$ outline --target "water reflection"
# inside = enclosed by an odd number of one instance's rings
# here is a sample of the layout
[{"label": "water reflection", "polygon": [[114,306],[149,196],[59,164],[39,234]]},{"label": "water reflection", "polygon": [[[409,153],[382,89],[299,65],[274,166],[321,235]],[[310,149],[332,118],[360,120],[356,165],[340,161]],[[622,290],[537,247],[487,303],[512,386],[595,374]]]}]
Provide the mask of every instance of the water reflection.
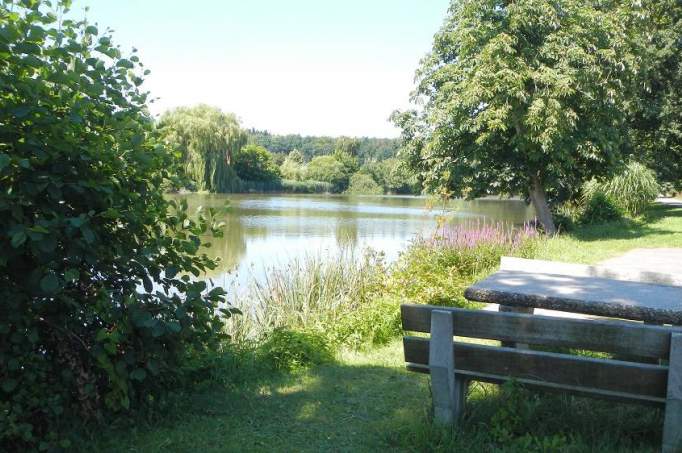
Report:
[{"label": "water reflection", "polygon": [[[175,197],[185,197],[192,212],[200,206],[217,208],[226,226],[223,238],[209,238],[212,245],[207,254],[221,259],[220,266],[209,275],[217,284],[227,285],[263,275],[267,269],[308,254],[334,254],[347,247],[358,249],[369,247],[384,252],[388,261],[395,259],[414,237],[421,234],[431,234],[436,227],[436,216],[444,213],[441,209],[428,209],[428,199],[421,197],[377,196],[359,197],[312,195],[246,195],[190,194]],[[452,223],[476,220],[522,223],[533,218],[533,210],[520,200],[483,199],[469,202],[459,200],[451,201],[444,211]],[[229,203],[229,209],[223,208]]]}]

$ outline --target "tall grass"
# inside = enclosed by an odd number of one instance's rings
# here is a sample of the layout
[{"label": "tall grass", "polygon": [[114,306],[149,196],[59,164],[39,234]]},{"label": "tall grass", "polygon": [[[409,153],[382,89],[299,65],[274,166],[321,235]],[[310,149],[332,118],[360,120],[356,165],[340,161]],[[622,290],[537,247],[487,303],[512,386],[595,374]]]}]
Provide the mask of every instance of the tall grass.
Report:
[{"label": "tall grass", "polygon": [[298,259],[281,268],[274,269],[261,281],[254,281],[246,292],[236,300],[235,304],[244,314],[232,319],[228,328],[233,340],[239,342],[258,340],[269,333],[279,328],[327,333],[347,314],[369,302],[385,272],[382,260],[377,254],[368,253],[359,258],[354,251],[346,251],[334,259],[326,258],[320,255],[310,255],[302,259]]},{"label": "tall grass", "polygon": [[600,193],[605,195],[612,200],[629,215],[634,217],[640,215],[650,203],[654,201],[661,191],[654,172],[642,164],[635,162],[630,162],[622,171],[605,182],[589,181],[583,186],[583,201],[588,201]]}]

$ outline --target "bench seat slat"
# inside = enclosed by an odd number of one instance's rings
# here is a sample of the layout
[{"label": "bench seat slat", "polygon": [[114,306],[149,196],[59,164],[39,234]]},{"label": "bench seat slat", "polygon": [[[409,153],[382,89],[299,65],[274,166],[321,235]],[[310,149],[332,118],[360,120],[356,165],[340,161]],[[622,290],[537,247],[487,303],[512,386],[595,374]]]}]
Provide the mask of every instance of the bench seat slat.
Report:
[{"label": "bench seat slat", "polygon": [[[664,398],[651,397],[640,395],[634,395],[625,393],[556,384],[530,379],[516,379],[517,382],[528,388],[544,391],[564,392],[580,396],[586,396],[615,401],[641,404],[659,407],[664,406],[666,401]],[[456,370],[456,375],[471,380],[496,384],[501,384],[510,380],[508,377],[460,370]],[[423,365],[410,363],[406,363],[406,370],[425,374],[429,374],[429,369],[427,365]]]},{"label": "bench seat slat", "polygon": [[[454,342],[455,373],[463,374],[501,377],[507,379],[524,380],[541,385],[570,389],[582,389],[587,393],[596,393],[627,394],[632,399],[663,401],[666,395],[668,368],[664,366],[598,359],[563,354]],[[429,339],[404,336],[405,361],[416,366],[428,366],[429,350]]]},{"label": "bench seat slat", "polygon": [[670,332],[680,332],[679,328],[646,325],[629,321],[571,319],[515,313],[505,313],[440,307],[425,305],[406,305],[401,305],[403,330],[429,333],[431,313],[434,309],[450,311],[453,315],[454,331],[456,336],[533,344],[557,347],[566,347],[651,358],[667,358],[670,350]]}]

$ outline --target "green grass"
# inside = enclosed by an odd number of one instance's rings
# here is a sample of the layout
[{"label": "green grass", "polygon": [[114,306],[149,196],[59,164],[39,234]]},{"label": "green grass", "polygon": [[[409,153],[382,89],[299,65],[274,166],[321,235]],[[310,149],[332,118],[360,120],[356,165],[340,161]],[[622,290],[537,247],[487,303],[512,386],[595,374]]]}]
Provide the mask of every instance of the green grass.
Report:
[{"label": "green grass", "polygon": [[540,248],[537,254],[537,258],[550,260],[591,264],[620,255],[632,249],[637,248],[682,247],[682,208],[668,206],[656,205],[649,210],[645,216],[637,220],[624,220],[602,225],[588,225],[579,227],[573,232],[546,241]]},{"label": "green grass", "polygon": [[[486,452],[491,451],[538,451],[585,452],[658,451],[660,447],[662,419],[660,410],[635,405],[622,405],[560,394],[542,394],[514,388],[474,384],[470,390],[465,418],[457,430],[433,426],[429,418],[430,395],[427,376],[405,372],[401,342],[397,339],[384,346],[376,346],[362,352],[341,350],[333,362],[287,373],[277,372],[250,359],[235,360],[223,370],[224,379],[219,379],[190,394],[182,395],[164,411],[148,418],[140,417],[87,433],[82,446],[83,450],[120,452],[251,451],[257,452],[376,451],[390,450],[407,452],[438,451]],[[682,208],[655,206],[642,220],[581,227],[571,234],[548,240],[537,252],[539,258],[574,262],[593,263],[639,247],[682,247]]]},{"label": "green grass", "polygon": [[434,427],[429,420],[430,395],[427,376],[404,371],[401,341],[394,341],[388,345],[363,353],[343,352],[337,362],[290,374],[253,376],[251,381],[232,388],[219,387],[190,395],[168,414],[157,420],[94,433],[86,448],[91,451],[132,452],[258,452],[379,451],[388,450],[409,452],[428,451],[634,451],[656,451],[660,438],[661,412],[649,408],[617,405],[561,395],[542,396],[517,389],[499,389],[493,385],[474,384],[470,391],[467,415],[460,431]]}]

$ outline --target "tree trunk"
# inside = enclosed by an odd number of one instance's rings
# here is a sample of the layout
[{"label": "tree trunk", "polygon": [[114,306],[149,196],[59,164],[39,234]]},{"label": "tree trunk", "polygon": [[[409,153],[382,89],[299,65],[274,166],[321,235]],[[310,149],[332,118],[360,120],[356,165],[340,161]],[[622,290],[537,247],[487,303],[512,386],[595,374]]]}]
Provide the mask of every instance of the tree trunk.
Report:
[{"label": "tree trunk", "polygon": [[544,229],[546,234],[550,236],[556,234],[556,229],[550,209],[548,205],[544,186],[539,176],[533,176],[529,193],[533,205],[536,211],[537,216]]}]

